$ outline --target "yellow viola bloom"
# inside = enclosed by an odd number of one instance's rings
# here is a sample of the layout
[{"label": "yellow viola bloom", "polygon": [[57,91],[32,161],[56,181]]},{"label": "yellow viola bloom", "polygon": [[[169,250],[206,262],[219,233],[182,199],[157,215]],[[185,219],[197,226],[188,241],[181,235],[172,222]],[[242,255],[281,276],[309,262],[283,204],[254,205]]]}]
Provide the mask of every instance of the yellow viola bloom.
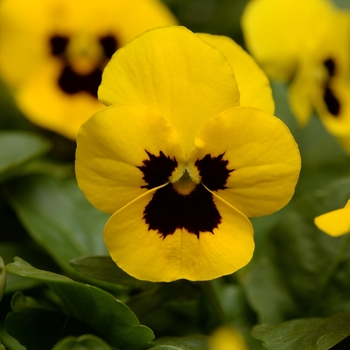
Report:
[{"label": "yellow viola bloom", "polygon": [[243,337],[235,328],[231,326],[226,325],[220,327],[216,329],[209,339],[209,349],[212,350],[249,350],[247,345]]},{"label": "yellow viola bloom", "polygon": [[348,80],[349,67],[350,17],[348,12],[338,9],[328,0],[305,0],[301,1],[285,0],[251,0],[248,4],[242,17],[242,26],[246,44],[249,50],[271,79],[289,82],[289,99],[291,107],[297,118],[300,125],[305,126],[308,122],[313,111],[317,111],[328,131],[339,137],[340,141],[350,137],[350,109],[349,100],[350,86]]},{"label": "yellow viola bloom", "polygon": [[337,237],[345,234],[350,233],[350,201],[349,199],[344,208],[339,209],[323,214],[319,216],[314,219],[315,225],[321,230],[329,235],[333,237]]},{"label": "yellow viola bloom", "polygon": [[105,226],[104,239],[111,256],[118,266],[137,279],[153,281],[171,281],[183,278],[190,280],[208,280],[232,273],[247,264],[251,259],[254,250],[253,229],[248,217],[267,215],[283,207],[293,195],[300,169],[300,155],[293,137],[282,121],[271,114],[273,103],[267,79],[252,59],[231,39],[194,33],[182,27],[164,27],[146,32],[120,49],[106,66],[99,91],[99,97],[108,107],[100,111],[83,124],[77,136],[76,171],[78,183],[88,200],[100,210],[113,214]]},{"label": "yellow viola bloom", "polygon": [[160,26],[176,24],[175,18],[165,6],[157,0],[1,0],[0,5],[0,77],[11,87],[19,107],[32,122],[40,126],[57,132],[74,140],[81,123],[104,106],[97,100],[97,89],[100,84],[102,71],[115,51],[146,30]]}]

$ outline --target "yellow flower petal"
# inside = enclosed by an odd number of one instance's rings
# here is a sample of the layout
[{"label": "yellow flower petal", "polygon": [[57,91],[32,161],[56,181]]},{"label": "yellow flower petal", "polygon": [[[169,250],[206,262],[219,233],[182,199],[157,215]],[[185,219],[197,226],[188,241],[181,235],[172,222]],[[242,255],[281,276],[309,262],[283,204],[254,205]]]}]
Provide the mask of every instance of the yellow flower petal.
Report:
[{"label": "yellow flower petal", "polygon": [[[346,48],[350,39],[350,17],[348,13],[343,13],[339,11],[333,16],[332,29],[324,35],[322,42],[315,46],[313,51],[301,50],[299,57],[299,64],[289,88],[289,98],[292,110],[295,114],[300,125],[305,126],[308,122],[311,116],[312,111],[316,109],[321,118],[331,117],[336,122],[345,118],[338,118],[340,114],[344,117],[347,113],[345,105],[348,99],[344,98],[348,92],[349,86],[348,82],[349,56],[350,51],[343,48]],[[334,94],[339,101],[341,106],[339,115],[331,115],[332,106],[327,106],[326,102],[325,93],[328,88],[334,89],[334,85],[336,85]],[[345,91],[339,93],[339,89]],[[344,134],[349,132],[344,130]]]},{"label": "yellow flower petal", "polygon": [[230,172],[224,189],[220,189],[215,193],[247,216],[251,217],[270,214],[286,205],[292,197],[299,174],[301,162],[298,148],[290,132],[281,120],[258,109],[243,107],[237,107],[224,112],[220,116],[209,121],[198,133],[196,137],[196,146],[191,152],[189,157],[192,163],[210,153],[213,158],[223,154],[223,159],[228,161],[227,168]]},{"label": "yellow flower petal", "polygon": [[[85,92],[80,92],[73,95],[69,95],[57,88],[57,81],[61,72],[61,65],[57,62],[46,62],[36,76],[23,83],[18,87],[16,95],[18,106],[25,112],[27,117],[34,123],[48,129],[53,130],[70,139],[75,139],[78,130],[82,123],[86,121],[87,117],[98,111],[104,107],[95,97]],[[40,96],[40,103],[38,103],[38,96]]]},{"label": "yellow flower petal", "polygon": [[177,162],[185,161],[175,132],[166,120],[160,116],[158,112],[150,108],[142,106],[112,106],[102,110],[82,125],[77,137],[76,172],[78,183],[88,200],[99,209],[109,213],[113,213],[147,191],[142,171],[137,167],[143,166],[143,161],[148,159],[147,152],[158,156],[160,151],[170,158],[176,158]]},{"label": "yellow flower petal", "polygon": [[[35,0],[31,1],[21,0],[2,0],[0,4],[0,73],[2,78],[14,91],[15,97],[25,115],[36,124],[60,133],[67,137],[74,139],[81,123],[103,106],[97,100],[97,89],[101,79],[101,73],[105,65],[115,50],[146,30],[159,26],[176,24],[175,18],[159,0],[103,0],[99,1],[89,0]],[[62,76],[68,67],[74,74],[68,74],[62,81]]]},{"label": "yellow flower petal", "polygon": [[209,340],[209,349],[212,350],[248,350],[248,348],[243,337],[234,327],[227,325],[220,327],[216,329],[212,335]]},{"label": "yellow flower petal", "polygon": [[199,36],[208,43],[221,50],[225,54],[231,65],[235,74],[239,90],[240,90],[240,105],[243,106],[259,108],[270,114],[274,113],[275,106],[273,101],[272,92],[269,81],[265,74],[250,55],[231,39],[225,36],[210,35],[200,33]]},{"label": "yellow flower petal", "polygon": [[350,200],[349,200],[344,208],[335,210],[321,215],[315,218],[314,221],[317,227],[329,235],[333,237],[337,237],[346,234],[350,232]]},{"label": "yellow flower petal", "polygon": [[303,127],[307,125],[310,119],[315,107],[314,102],[315,96],[318,92],[320,82],[315,79],[313,75],[315,69],[314,62],[310,63],[309,57],[305,54],[307,62],[299,61],[299,68],[296,72],[292,81],[289,86],[288,93],[288,97],[291,109],[295,115],[296,118],[300,126]]},{"label": "yellow flower petal", "polygon": [[297,66],[299,52],[306,50],[310,52],[322,42],[325,33],[332,29],[331,25],[333,25],[334,6],[330,1],[324,0],[309,0],[301,1],[279,0],[251,0],[247,5],[242,17],[242,24],[243,32],[246,44],[249,50],[271,79],[286,80],[290,79]]},{"label": "yellow flower petal", "polygon": [[[337,137],[350,138],[350,103],[349,99],[350,93],[350,84],[342,79],[337,79],[335,76],[329,83],[326,88],[321,88],[316,100],[315,101],[318,107],[319,115],[326,129],[332,134]],[[328,108],[325,100],[324,95],[327,90],[328,97]],[[336,114],[330,113],[329,109],[338,111]]]},{"label": "yellow flower petal", "polygon": [[[221,224],[211,232],[201,232],[198,237],[184,228],[177,228],[174,233],[164,236],[156,230],[150,228],[143,218],[145,209],[158,189],[153,189],[115,213],[106,224],[104,234],[105,242],[112,258],[120,268],[138,279],[156,282],[168,282],[183,278],[190,280],[208,280],[232,273],[247,264],[251,259],[254,248],[253,231],[250,221],[241,213],[227,203],[214,195],[214,202],[222,218]],[[192,221],[193,212],[189,212],[188,215]],[[171,223],[172,217],[163,218]],[[157,220],[161,219],[161,211],[158,215]],[[180,209],[173,207],[174,211]],[[203,203],[198,203],[199,207]],[[193,208],[194,212],[198,208]]]},{"label": "yellow flower petal", "polygon": [[217,49],[206,43],[199,37],[183,27],[167,27],[169,28],[154,29],[137,38],[116,53],[105,69],[99,91],[99,99],[107,105],[114,104],[147,105],[157,110],[168,120],[178,133],[180,141],[186,154],[192,146],[195,134],[204,123],[228,108],[239,105],[239,93],[235,78],[230,64],[224,55]]}]

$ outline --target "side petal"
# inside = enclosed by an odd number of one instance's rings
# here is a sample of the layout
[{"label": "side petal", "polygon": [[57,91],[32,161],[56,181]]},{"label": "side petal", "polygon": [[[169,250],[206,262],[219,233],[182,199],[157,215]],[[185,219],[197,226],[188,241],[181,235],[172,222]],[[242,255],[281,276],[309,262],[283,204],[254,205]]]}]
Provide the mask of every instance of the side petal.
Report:
[{"label": "side petal", "polygon": [[289,130],[281,120],[258,109],[243,107],[238,107],[227,111],[209,121],[198,133],[195,140],[196,146],[189,155],[189,162],[194,163],[209,154],[213,157],[223,156],[223,161],[228,161],[227,168],[230,171],[224,189],[219,189],[216,193],[226,201],[249,217],[265,215],[275,212],[288,203],[294,193],[300,170],[301,162],[298,147]]},{"label": "side petal", "polygon": [[320,81],[315,80],[314,76],[315,68],[313,64],[315,62],[310,62],[309,58],[305,55],[304,59],[300,59],[299,66],[295,73],[294,77],[289,86],[288,91],[288,97],[290,106],[295,116],[300,127],[304,127],[308,124],[314,109],[313,98],[314,93],[319,87]]},{"label": "side petal", "polygon": [[148,31],[131,42],[117,52],[106,67],[103,74],[102,81],[99,91],[99,98],[106,105],[117,104],[140,105],[147,105],[157,110],[168,120],[178,133],[181,144],[186,152],[192,147],[195,134],[205,122],[229,108],[239,105],[239,92],[234,74],[230,64],[221,51],[206,43],[199,37],[183,27],[164,27]]},{"label": "side petal", "polygon": [[272,92],[268,78],[252,57],[240,46],[228,37],[215,35],[205,34],[200,33],[199,36],[205,41],[222,51],[229,61],[235,74],[240,94],[240,105],[243,106],[259,108],[270,114],[274,114],[275,107]]},{"label": "side petal", "polygon": [[[325,89],[323,86],[319,88],[315,97],[315,104],[321,120],[328,131],[336,137],[350,137],[350,103],[349,99],[350,93],[350,86],[347,80],[334,77]],[[333,96],[326,99],[325,96],[326,88],[327,92],[328,96]]]},{"label": "side petal", "polygon": [[198,237],[184,229],[177,229],[174,233],[163,238],[156,230],[149,229],[143,218],[145,208],[157,189],[148,192],[118,211],[110,218],[105,227],[104,237],[109,253],[118,266],[136,278],[156,282],[170,282],[178,279],[199,280],[208,280],[232,273],[246,265],[251,260],[254,248],[253,231],[250,221],[241,213],[220,198],[214,195],[214,202],[222,218],[222,223],[212,232],[201,232]]},{"label": "side petal", "polygon": [[339,209],[323,214],[319,216],[314,219],[315,225],[321,230],[329,235],[333,237],[337,237],[345,234],[350,233],[350,199],[344,208]]},{"label": "side petal", "polygon": [[82,125],[77,137],[76,166],[76,174],[79,186],[89,201],[100,210],[109,213],[113,213],[148,190],[143,186],[147,185],[139,168],[148,157],[147,152],[156,156],[163,152],[165,156],[176,159],[179,164],[184,162],[183,154],[178,142],[177,134],[165,119],[160,116],[158,112],[146,107],[112,106],[102,110]]}]

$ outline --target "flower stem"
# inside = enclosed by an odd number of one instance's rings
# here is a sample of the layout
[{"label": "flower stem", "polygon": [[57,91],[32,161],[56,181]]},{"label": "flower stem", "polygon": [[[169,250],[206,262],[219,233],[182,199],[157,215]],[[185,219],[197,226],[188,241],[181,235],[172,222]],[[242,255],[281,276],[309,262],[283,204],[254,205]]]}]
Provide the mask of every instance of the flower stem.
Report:
[{"label": "flower stem", "polygon": [[204,296],[210,307],[212,311],[216,316],[220,324],[226,324],[229,322],[228,318],[223,309],[211,282],[212,281],[204,281],[202,282],[198,282],[199,285],[202,291]]},{"label": "flower stem", "polygon": [[315,300],[313,304],[313,308],[311,309],[312,313],[316,311],[317,307],[318,304],[323,295],[333,276],[335,272],[339,266],[344,257],[345,254],[348,249],[350,241],[350,233],[348,233],[344,238],[344,239],[336,257],[333,262],[330,266],[321,285],[320,284],[319,290],[315,298]]}]

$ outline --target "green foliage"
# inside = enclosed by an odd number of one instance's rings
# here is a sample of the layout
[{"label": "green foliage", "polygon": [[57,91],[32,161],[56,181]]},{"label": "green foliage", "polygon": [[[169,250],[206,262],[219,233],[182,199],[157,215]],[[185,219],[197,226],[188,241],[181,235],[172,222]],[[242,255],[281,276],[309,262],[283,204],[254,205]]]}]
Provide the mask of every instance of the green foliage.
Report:
[{"label": "green foliage", "polygon": [[84,336],[76,337],[71,336],[65,338],[56,344],[51,350],[111,350],[111,347],[98,337],[91,335],[82,335]]},{"label": "green foliage", "polygon": [[297,319],[279,324],[274,326],[261,325],[257,326],[253,329],[253,335],[259,339],[263,340],[265,348],[272,350],[328,350],[350,335],[350,312],[343,312],[327,318],[319,318]]},{"label": "green foliage", "polygon": [[[165,350],[207,350],[209,336],[224,319],[244,335],[250,350],[320,350],[349,348],[350,332],[350,235],[337,238],[329,237],[314,226],[314,216],[343,207],[350,196],[350,158],[339,145],[334,137],[327,132],[315,113],[304,130],[299,127],[290,109],[287,96],[288,84],[273,82],[272,87],[276,105],[276,115],[286,123],[297,141],[302,158],[302,169],[294,198],[283,210],[267,217],[253,219],[256,247],[254,258],[248,266],[231,276],[226,276],[211,282],[212,294],[206,292],[205,284],[181,280],[171,283],[153,283],[137,280],[124,272],[109,257],[103,241],[103,228],[109,216],[93,208],[78,188],[73,174],[75,143],[31,125],[17,109],[9,91],[0,84],[0,350],[140,350],[144,349]],[[228,35],[244,46],[239,20],[247,0],[163,0],[178,17],[180,23],[194,31]],[[333,0],[338,7],[350,9],[349,0]]]},{"label": "green foliage", "polygon": [[350,310],[350,303],[347,292],[350,287],[350,282],[348,278],[350,271],[350,246],[337,267],[333,265],[342,246],[348,239],[346,237],[333,238],[319,231],[314,224],[314,217],[328,211],[343,207],[350,196],[350,177],[335,181],[323,189],[309,193],[294,202],[292,208],[282,216],[265,241],[264,252],[253,268],[250,275],[245,284],[247,295],[251,304],[257,312],[261,322],[273,324],[284,320],[304,316],[327,316],[341,311]]},{"label": "green foliage", "polygon": [[165,338],[157,340],[153,343],[157,344],[151,348],[154,350],[208,350],[207,337],[201,336],[187,336],[189,337],[171,338]]},{"label": "green foliage", "polygon": [[8,186],[7,195],[21,222],[33,239],[49,253],[61,268],[67,272],[74,273],[75,271],[69,264],[69,260],[85,255],[99,255],[107,253],[102,238],[103,227],[109,216],[94,208],[85,198],[77,186],[75,179],[71,178],[65,179],[59,179],[45,175],[30,175],[13,182]]},{"label": "green foliage", "polygon": [[[47,284],[50,289],[56,294],[63,312],[57,315],[56,311],[48,310],[34,300],[15,294],[12,303],[12,312],[7,316],[6,325],[9,333],[14,336],[29,349],[48,349],[46,341],[59,340],[59,336],[69,319],[77,320],[95,331],[98,335],[102,335],[111,346],[124,349],[145,349],[154,336],[150,329],[141,325],[136,317],[125,304],[118,300],[112,295],[96,287],[76,282],[65,276],[41,270],[36,269],[18,257],[14,263],[7,265],[7,270],[11,273],[41,281]],[[32,339],[34,331],[41,325],[50,325],[51,333],[43,344],[37,336]]]},{"label": "green foliage", "polygon": [[26,132],[14,131],[0,131],[0,183],[5,181],[12,177],[17,176],[23,171],[23,167],[32,160],[46,152],[49,148],[49,144],[48,141],[38,135]]},{"label": "green foliage", "polygon": [[6,272],[3,258],[0,255],[0,302],[2,298],[5,290],[6,278]]},{"label": "green foliage", "polygon": [[117,285],[128,287],[139,288],[143,289],[151,287],[154,284],[147,282],[138,280],[132,277],[119,268],[113,261],[110,257],[106,256],[86,256],[71,260],[70,263],[75,269],[83,275],[92,278],[96,280],[100,280],[108,283],[115,287]]}]

